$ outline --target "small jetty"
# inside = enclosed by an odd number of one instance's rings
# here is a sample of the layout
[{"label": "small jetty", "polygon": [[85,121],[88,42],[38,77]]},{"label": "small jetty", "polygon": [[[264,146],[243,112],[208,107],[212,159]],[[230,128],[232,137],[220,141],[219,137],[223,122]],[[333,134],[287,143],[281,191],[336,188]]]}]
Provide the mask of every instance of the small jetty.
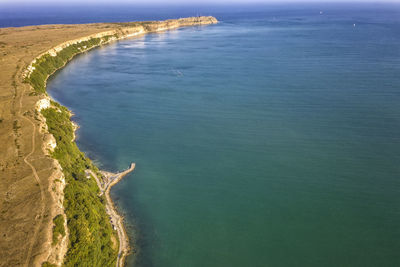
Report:
[{"label": "small jetty", "polygon": [[127,169],[118,173],[114,173],[103,171],[101,171],[101,172],[103,176],[103,183],[104,183],[106,188],[104,189],[107,189],[107,187],[111,187],[117,183],[125,176],[129,173],[133,171],[135,167],[135,163],[131,163],[130,167]]},{"label": "small jetty", "polygon": [[135,169],[135,163],[131,163],[130,167],[127,169],[118,173],[114,173],[105,171],[100,171],[101,175],[101,177],[97,177],[99,176],[91,170],[89,169],[85,171],[87,178],[93,177],[98,185],[100,190],[100,195],[101,195],[114,185],[119,182],[122,178]]}]

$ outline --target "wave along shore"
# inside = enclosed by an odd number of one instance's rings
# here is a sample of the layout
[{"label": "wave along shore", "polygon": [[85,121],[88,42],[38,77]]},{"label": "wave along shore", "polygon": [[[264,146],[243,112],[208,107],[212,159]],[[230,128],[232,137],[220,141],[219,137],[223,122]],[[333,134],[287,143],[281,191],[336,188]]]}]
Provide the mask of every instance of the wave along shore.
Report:
[{"label": "wave along shore", "polygon": [[44,266],[62,265],[71,266],[79,265],[92,266],[123,266],[125,257],[129,252],[129,243],[123,224],[112,203],[109,193],[110,188],[128,172],[134,170],[134,164],[125,172],[118,174],[112,174],[99,171],[93,164],[78,148],[74,140],[76,127],[70,119],[72,114],[69,110],[49,98],[46,92],[46,82],[49,76],[69,62],[76,55],[96,47],[116,40],[188,26],[212,24],[219,22],[213,17],[193,17],[161,21],[120,23],[108,24],[116,27],[114,29],[94,34],[62,43],[41,54],[33,60],[24,73],[24,79],[33,87],[33,94],[39,95],[41,99],[37,102],[35,118],[43,122],[42,127],[46,135],[46,148],[51,156],[58,162],[58,167],[64,175],[60,180],[63,190],[62,212],[54,218],[52,241],[54,246],[59,247],[40,264]]}]

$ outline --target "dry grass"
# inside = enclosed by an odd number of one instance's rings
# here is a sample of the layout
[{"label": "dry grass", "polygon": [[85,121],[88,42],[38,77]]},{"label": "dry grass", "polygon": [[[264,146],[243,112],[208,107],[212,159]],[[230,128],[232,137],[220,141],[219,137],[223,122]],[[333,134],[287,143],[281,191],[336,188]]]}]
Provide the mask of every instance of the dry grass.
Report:
[{"label": "dry grass", "polygon": [[[39,98],[33,94],[29,85],[23,82],[22,74],[24,70],[36,56],[63,42],[120,27],[114,24],[88,24],[86,25],[54,25],[32,26],[17,28],[4,28],[0,29],[0,154],[0,266],[37,265],[47,257],[52,233],[52,221],[55,204],[51,195],[49,181],[55,170],[53,159],[46,156],[42,150],[43,142],[43,134],[39,132],[41,125],[34,117],[35,104]],[[39,180],[35,179],[32,169],[24,160],[25,158],[32,166],[36,170]],[[35,148],[32,147],[32,133],[35,140]],[[33,124],[37,127],[33,130]],[[37,232],[36,236],[32,233]],[[27,157],[32,152],[31,156]]]}]

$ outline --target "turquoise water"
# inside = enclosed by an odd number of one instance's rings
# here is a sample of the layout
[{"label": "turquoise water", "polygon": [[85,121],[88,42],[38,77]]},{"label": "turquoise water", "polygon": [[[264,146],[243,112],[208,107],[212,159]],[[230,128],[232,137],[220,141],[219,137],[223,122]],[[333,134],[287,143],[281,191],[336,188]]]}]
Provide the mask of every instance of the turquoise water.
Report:
[{"label": "turquoise water", "polygon": [[114,43],[77,57],[49,82],[49,94],[76,113],[74,119],[82,126],[78,131],[78,145],[102,168],[113,171],[126,168],[133,161],[137,163],[134,173],[123,179],[112,191],[112,197],[126,216],[131,238],[135,239],[137,252],[127,260],[131,266],[159,266],[400,266],[400,16],[400,5],[390,7],[348,8],[329,8],[320,14],[320,8],[275,8],[255,11],[218,13],[221,23],[213,26],[186,28]]}]

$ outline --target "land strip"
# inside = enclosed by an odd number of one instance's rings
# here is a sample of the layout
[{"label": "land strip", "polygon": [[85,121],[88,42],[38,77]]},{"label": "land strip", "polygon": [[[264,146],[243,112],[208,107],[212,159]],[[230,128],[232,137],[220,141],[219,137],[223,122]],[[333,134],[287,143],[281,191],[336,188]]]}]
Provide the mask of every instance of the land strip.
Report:
[{"label": "land strip", "polygon": [[[68,187],[74,181],[69,177],[63,178],[67,170],[53,157],[54,145],[59,145],[59,139],[55,141],[47,128],[50,120],[38,112],[38,103],[46,98],[45,85],[47,78],[57,69],[65,65],[74,55],[84,52],[93,47],[119,39],[186,26],[217,23],[216,19],[211,17],[171,20],[160,22],[104,23],[77,25],[47,25],[0,29],[0,196],[0,266],[39,266],[46,261],[58,265],[62,265],[67,247],[67,237],[62,237],[56,246],[52,245],[53,233],[53,219],[60,214],[67,218],[63,204],[65,179]],[[71,55],[49,72],[42,73],[39,80],[26,82],[35,69],[35,64],[57,57],[72,46],[80,49],[72,51]],[[119,249],[115,263],[119,266],[123,265],[124,253]],[[82,45],[85,41],[94,45]],[[82,161],[86,164],[91,166],[90,162]],[[106,203],[112,203],[109,197]],[[122,220],[115,221],[122,225]]]}]

